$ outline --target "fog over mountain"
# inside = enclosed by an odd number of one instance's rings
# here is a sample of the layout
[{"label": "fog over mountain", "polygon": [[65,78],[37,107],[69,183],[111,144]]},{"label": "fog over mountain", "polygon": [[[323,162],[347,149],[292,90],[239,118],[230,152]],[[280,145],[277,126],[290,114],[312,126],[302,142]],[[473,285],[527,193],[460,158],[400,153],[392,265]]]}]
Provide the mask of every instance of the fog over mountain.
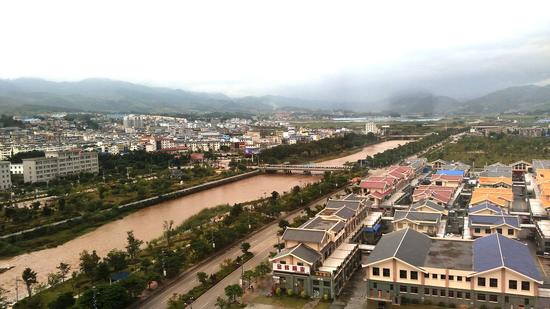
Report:
[{"label": "fog over mountain", "polygon": [[151,87],[127,82],[103,79],[88,79],[77,82],[55,82],[38,79],[17,79],[13,80],[0,80],[0,111],[5,112],[78,111],[140,113],[211,112],[234,112],[263,113],[278,110],[324,110],[345,109],[355,111],[438,114],[461,113],[484,113],[530,111],[550,111],[550,86],[538,86],[534,85],[510,87],[470,100],[459,100],[446,96],[441,96],[425,91],[403,91],[377,103],[367,103],[363,105],[352,102],[313,100],[269,95],[263,96],[231,97],[218,93],[195,92],[161,87]]}]

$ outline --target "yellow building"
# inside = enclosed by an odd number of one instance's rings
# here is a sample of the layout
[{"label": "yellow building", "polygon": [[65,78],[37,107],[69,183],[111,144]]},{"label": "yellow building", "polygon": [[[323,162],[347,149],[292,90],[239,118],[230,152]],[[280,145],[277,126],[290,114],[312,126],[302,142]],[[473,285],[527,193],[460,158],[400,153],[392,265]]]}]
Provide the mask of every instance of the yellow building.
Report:
[{"label": "yellow building", "polygon": [[367,299],[375,301],[399,304],[409,301],[427,304],[436,304],[441,303],[449,307],[462,306],[496,308],[532,308],[536,306],[539,289],[543,283],[542,277],[527,246],[497,233],[474,240],[456,240],[431,238],[409,228],[384,235],[370,255],[364,267],[367,284]]}]

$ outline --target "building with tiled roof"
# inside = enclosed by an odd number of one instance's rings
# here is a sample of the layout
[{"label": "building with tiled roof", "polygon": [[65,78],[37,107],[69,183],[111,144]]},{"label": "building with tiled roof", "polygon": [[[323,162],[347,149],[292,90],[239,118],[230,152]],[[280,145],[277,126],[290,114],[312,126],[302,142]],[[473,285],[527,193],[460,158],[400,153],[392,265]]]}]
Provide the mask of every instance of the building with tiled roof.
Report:
[{"label": "building with tiled roof", "polygon": [[498,233],[510,238],[518,238],[520,230],[520,220],[518,216],[502,214],[481,215],[477,214],[469,214],[469,223],[470,235],[474,238],[482,237],[491,234]]},{"label": "building with tiled roof", "polygon": [[491,187],[480,187],[473,190],[470,205],[476,205],[480,203],[486,202],[490,202],[501,207],[509,209],[513,200],[513,192],[511,188],[507,188],[499,187],[495,188]]},{"label": "building with tiled roof", "polygon": [[431,181],[432,185],[457,188],[458,187],[462,184],[464,178],[460,175],[437,174],[432,174],[431,177]]},{"label": "building with tiled roof", "polygon": [[422,200],[430,200],[438,204],[443,205],[448,205],[451,201],[456,189],[457,188],[440,186],[430,185],[421,185],[414,189],[413,196],[413,202],[418,202]]},{"label": "building with tiled roof", "polygon": [[427,234],[433,236],[437,235],[439,223],[441,222],[442,215],[439,213],[415,211],[410,209],[408,210],[399,210],[395,211],[394,216],[392,223],[394,230],[398,230],[410,228],[416,231]]},{"label": "building with tiled roof", "polygon": [[403,304],[404,300],[422,303],[442,303],[443,307],[506,308],[537,308],[539,290],[543,283],[543,278],[527,245],[499,234],[493,234],[473,240],[464,240],[433,238],[410,229],[405,229],[383,235],[363,266],[365,273],[368,300],[398,304]]}]

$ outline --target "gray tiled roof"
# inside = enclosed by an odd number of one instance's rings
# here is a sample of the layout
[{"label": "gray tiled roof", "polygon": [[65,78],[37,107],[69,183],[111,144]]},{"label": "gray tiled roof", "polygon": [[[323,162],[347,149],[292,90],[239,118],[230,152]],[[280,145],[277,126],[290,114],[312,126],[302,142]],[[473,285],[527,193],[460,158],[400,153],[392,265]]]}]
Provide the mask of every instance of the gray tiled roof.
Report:
[{"label": "gray tiled roof", "polygon": [[471,214],[485,209],[489,209],[498,214],[502,214],[503,213],[502,208],[488,201],[486,201],[481,203],[480,203],[473,206],[468,209],[468,213]]},{"label": "gray tiled roof", "polygon": [[279,258],[290,254],[295,256],[302,260],[311,263],[309,264],[313,264],[321,259],[321,254],[307,246],[308,245],[300,244],[293,247],[284,249],[279,253],[272,258],[271,260]]},{"label": "gray tiled roof", "polygon": [[337,216],[345,219],[349,219],[353,217],[355,215],[355,211],[346,207],[344,207],[335,212],[335,216],[336,214]]},{"label": "gray tiled roof", "polygon": [[487,166],[484,171],[480,172],[480,176],[485,177],[512,177],[512,168],[508,166],[492,165],[494,166]]},{"label": "gray tiled roof", "polygon": [[368,258],[367,263],[372,263],[392,257],[398,258],[412,265],[419,266],[423,265],[431,244],[431,240],[428,236],[410,229],[404,229],[387,234],[384,234]]},{"label": "gray tiled roof", "polygon": [[327,202],[326,208],[338,208],[347,207],[355,211],[357,211],[360,207],[360,203],[362,202],[355,200],[332,200],[332,199]]},{"label": "gray tiled roof", "polygon": [[506,267],[535,280],[542,281],[542,277],[539,270],[535,264],[534,258],[526,245],[518,241],[510,239],[500,234],[493,234],[475,240],[473,249],[474,255],[474,270],[477,272],[482,272],[501,267]]},{"label": "gray tiled roof", "polygon": [[283,240],[287,240],[301,242],[321,243],[326,236],[326,232],[319,230],[313,230],[297,228],[287,228],[283,234],[282,237]]},{"label": "gray tiled roof", "polygon": [[469,215],[469,222],[470,226],[474,225],[489,226],[496,226],[501,225],[505,223],[514,227],[518,228],[520,227],[519,216],[503,215]]},{"label": "gray tiled roof", "polygon": [[441,212],[445,211],[445,207],[434,202],[430,200],[425,199],[415,203],[412,206],[411,204],[411,209],[414,210],[418,209],[419,208],[424,205],[425,205],[433,209]]},{"label": "gray tiled roof", "polygon": [[441,214],[437,213],[432,213],[415,211],[405,210],[397,210],[394,214],[394,221],[397,221],[405,218],[409,220],[416,221],[426,221],[435,224],[441,219]]}]

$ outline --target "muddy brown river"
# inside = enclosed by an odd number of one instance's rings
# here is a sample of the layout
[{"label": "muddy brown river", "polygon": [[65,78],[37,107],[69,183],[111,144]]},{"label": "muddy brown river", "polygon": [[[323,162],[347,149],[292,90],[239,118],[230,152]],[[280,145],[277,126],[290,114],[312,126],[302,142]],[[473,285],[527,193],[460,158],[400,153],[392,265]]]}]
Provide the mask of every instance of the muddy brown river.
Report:
[{"label": "muddy brown river", "polygon": [[[163,220],[173,220],[177,225],[201,210],[223,204],[231,204],[249,201],[269,195],[272,191],[285,192],[297,185],[302,186],[319,180],[321,176],[317,175],[310,176],[298,174],[289,175],[275,174],[272,175],[259,175],[196,193],[173,200],[167,201],[139,210],[120,219],[106,224],[86,234],[65,243],[57,247],[19,255],[9,259],[0,260],[0,266],[11,265],[15,268],[0,274],[0,287],[9,291],[7,296],[11,299],[15,299],[15,277],[20,278],[22,272],[26,267],[30,267],[37,272],[39,282],[45,282],[48,274],[56,271],[56,267],[61,261],[70,264],[73,270],[78,269],[79,255],[83,250],[96,250],[99,256],[103,257],[111,250],[116,248],[124,250],[126,242],[126,232],[132,230],[137,238],[147,242],[158,237],[162,234]],[[346,157],[320,162],[320,164],[340,165],[348,161],[353,161],[397,146],[407,141],[390,141],[366,147],[362,151]],[[27,296],[23,283],[19,281],[19,298]]]}]

